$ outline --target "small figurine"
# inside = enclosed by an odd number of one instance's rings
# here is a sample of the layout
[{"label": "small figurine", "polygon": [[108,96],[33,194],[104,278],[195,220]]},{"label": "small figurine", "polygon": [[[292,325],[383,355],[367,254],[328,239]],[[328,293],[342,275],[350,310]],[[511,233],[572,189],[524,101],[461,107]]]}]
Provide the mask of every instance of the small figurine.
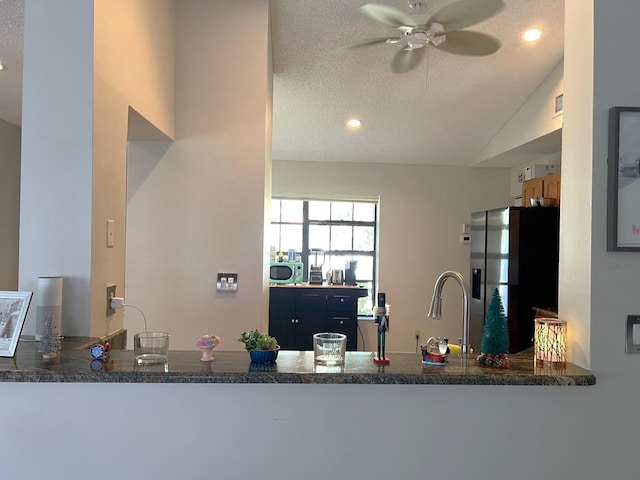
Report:
[{"label": "small figurine", "polygon": [[90,347],[90,353],[91,357],[95,360],[104,360],[108,358],[110,350],[110,346],[109,342],[105,342],[104,344],[98,343],[95,344]]},{"label": "small figurine", "polygon": [[389,329],[389,316],[390,306],[386,304],[386,294],[381,292],[377,296],[378,298],[377,305],[374,309],[375,324],[377,325],[377,353],[374,357],[374,364],[379,365],[388,365],[390,362],[385,353],[386,333]]},{"label": "small figurine", "polygon": [[422,363],[426,365],[443,365],[448,361],[446,356],[449,352],[449,346],[446,338],[436,337],[430,337],[427,342],[421,345],[422,357]]},{"label": "small figurine", "polygon": [[204,335],[198,339],[195,345],[201,350],[202,354],[201,361],[206,362],[211,362],[213,359],[212,352],[215,347],[221,343],[221,338],[214,334]]},{"label": "small figurine", "polygon": [[103,343],[99,343],[93,344],[90,348],[90,354],[92,358],[90,365],[91,370],[95,372],[103,371],[107,371],[111,369],[113,362],[110,358],[110,351],[111,347],[109,342],[105,342]]}]

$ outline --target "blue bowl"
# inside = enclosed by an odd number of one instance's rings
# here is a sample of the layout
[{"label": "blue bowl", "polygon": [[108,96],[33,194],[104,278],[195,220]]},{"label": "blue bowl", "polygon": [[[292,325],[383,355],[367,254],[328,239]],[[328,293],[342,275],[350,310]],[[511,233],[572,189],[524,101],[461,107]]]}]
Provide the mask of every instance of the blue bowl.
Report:
[{"label": "blue bowl", "polygon": [[250,357],[252,362],[257,363],[271,363],[275,362],[279,351],[279,347],[274,350],[249,350]]}]

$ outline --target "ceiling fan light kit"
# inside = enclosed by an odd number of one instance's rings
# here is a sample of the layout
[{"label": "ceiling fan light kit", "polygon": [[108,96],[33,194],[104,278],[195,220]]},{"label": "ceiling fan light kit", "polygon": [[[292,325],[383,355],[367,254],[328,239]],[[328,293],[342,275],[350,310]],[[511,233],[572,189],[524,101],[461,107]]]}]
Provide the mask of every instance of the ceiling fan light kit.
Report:
[{"label": "ceiling fan light kit", "polygon": [[[503,0],[458,0],[442,8],[429,17],[422,12],[408,13],[390,6],[381,4],[367,4],[360,7],[361,11],[371,19],[395,28],[401,33],[399,37],[376,38],[362,40],[343,46],[340,50],[353,49],[380,44],[400,45],[400,49],[394,56],[391,63],[391,70],[395,73],[406,73],[416,68],[422,60],[426,47],[430,45],[448,53],[470,56],[487,56],[496,52],[500,47],[500,40],[483,33],[463,29],[486,20],[500,12],[504,7]],[[410,10],[418,10],[422,8],[422,2],[409,1]],[[427,20],[418,22],[418,18]]]}]

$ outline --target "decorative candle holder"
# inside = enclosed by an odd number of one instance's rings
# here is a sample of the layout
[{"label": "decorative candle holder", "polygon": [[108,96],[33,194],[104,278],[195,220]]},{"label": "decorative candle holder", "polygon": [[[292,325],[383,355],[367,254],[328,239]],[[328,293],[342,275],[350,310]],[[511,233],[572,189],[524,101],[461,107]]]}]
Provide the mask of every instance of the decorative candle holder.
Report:
[{"label": "decorative candle holder", "polygon": [[567,322],[552,318],[535,318],[535,332],[534,341],[536,361],[548,364],[561,365],[566,362],[567,336]]},{"label": "decorative candle holder", "polygon": [[204,362],[211,362],[213,359],[212,352],[215,347],[221,343],[221,339],[215,334],[205,335],[199,338],[195,345],[202,351],[202,355],[200,360]]}]

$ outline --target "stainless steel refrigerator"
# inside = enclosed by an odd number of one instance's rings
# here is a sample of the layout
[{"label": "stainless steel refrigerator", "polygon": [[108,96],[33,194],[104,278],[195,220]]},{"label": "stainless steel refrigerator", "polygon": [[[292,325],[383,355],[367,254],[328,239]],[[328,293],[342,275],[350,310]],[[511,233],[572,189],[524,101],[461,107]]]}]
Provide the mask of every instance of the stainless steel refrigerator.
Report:
[{"label": "stainless steel refrigerator", "polygon": [[480,351],[485,317],[493,292],[497,288],[504,306],[509,332],[509,348],[511,353],[522,351],[532,346],[535,313],[533,308],[537,307],[557,311],[559,240],[559,207],[509,207],[493,210],[476,212],[471,215],[470,330],[470,343],[476,352]]}]

